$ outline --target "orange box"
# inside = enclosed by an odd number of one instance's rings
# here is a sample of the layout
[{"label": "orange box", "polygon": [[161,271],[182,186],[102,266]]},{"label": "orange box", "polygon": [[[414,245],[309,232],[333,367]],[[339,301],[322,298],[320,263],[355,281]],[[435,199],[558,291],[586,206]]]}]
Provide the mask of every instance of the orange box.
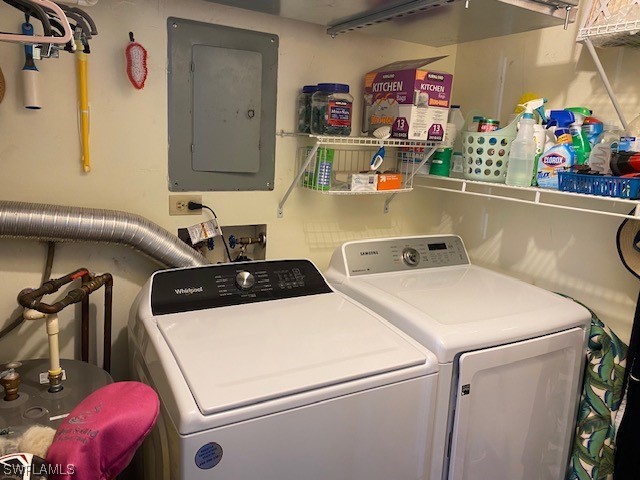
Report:
[{"label": "orange box", "polygon": [[379,174],[378,177],[377,190],[394,190],[402,188],[402,174],[391,173],[389,174]]}]

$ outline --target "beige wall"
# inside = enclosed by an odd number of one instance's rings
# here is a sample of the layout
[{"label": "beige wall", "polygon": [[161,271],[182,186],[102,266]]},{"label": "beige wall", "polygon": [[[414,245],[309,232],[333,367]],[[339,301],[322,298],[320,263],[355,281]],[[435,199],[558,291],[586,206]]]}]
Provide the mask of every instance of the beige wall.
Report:
[{"label": "beige wall", "polygon": [[[400,59],[414,58],[444,52],[452,55],[437,68],[455,72],[454,99],[467,112],[474,109],[495,115],[498,76],[504,55],[508,61],[501,115],[504,121],[523,92],[536,92],[548,98],[551,108],[585,103],[604,119],[616,118],[586,50],[574,43],[575,27],[566,32],[559,28],[451,47],[440,50],[353,33],[330,40],[321,27],[238,10],[201,1],[140,0],[127,2],[103,2],[89,10],[97,22],[101,34],[93,41],[90,62],[93,170],[88,176],[80,172],[73,57],[63,53],[60,59],[40,62],[44,109],[38,113],[22,109],[19,73],[24,58],[18,45],[0,43],[0,63],[7,81],[7,95],[0,107],[0,199],[109,208],[141,214],[173,232],[199,217],[168,217],[167,207],[166,17],[174,16],[274,33],[280,36],[277,130],[291,130],[294,125],[294,100],[300,85],[324,80],[351,84],[359,112],[362,75],[367,69]],[[638,287],[637,281],[620,265],[615,248],[615,234],[619,219],[586,213],[577,213],[417,189],[394,199],[389,215],[382,214],[384,196],[331,197],[296,189],[286,204],[283,220],[276,217],[277,204],[294,176],[296,139],[277,137],[275,191],[248,193],[203,193],[203,201],[215,209],[223,225],[267,223],[269,236],[268,258],[309,257],[324,269],[334,248],[343,241],[358,238],[422,233],[451,232],[462,235],[475,263],[502,271],[543,287],[573,296],[590,306],[623,337],[628,338]],[[156,265],[132,250],[117,245],[59,244],[52,276],[56,277],[83,265],[98,273],[111,272],[115,277],[114,363],[118,378],[126,375],[126,321],[131,302]],[[19,313],[14,299],[21,288],[39,285],[46,249],[37,242],[0,238],[0,328]],[[622,48],[605,51],[602,58],[629,119],[640,111],[636,79],[639,72],[638,52]],[[0,342],[0,362],[45,355],[44,325],[25,325]],[[149,52],[150,75],[144,91],[133,90],[125,75],[124,51],[130,30]],[[63,315],[62,354],[69,356],[78,351],[78,327],[72,320],[74,309]],[[9,7],[0,3],[0,30],[15,30],[22,18]],[[93,313],[100,317],[102,291],[94,295]]]},{"label": "beige wall", "polygon": [[[571,295],[589,306],[624,339],[628,341],[638,290],[638,281],[622,265],[616,252],[615,234],[622,219],[595,214],[569,212],[541,206],[516,204],[499,200],[444,193],[428,193],[440,216],[435,228],[458,233],[463,237],[475,262],[518,277],[548,289]],[[507,65],[501,119],[505,123],[522,93],[531,92],[548,98],[548,108],[562,108],[566,106],[587,106],[601,119],[619,124],[617,117],[586,47],[575,43],[578,25],[574,24],[567,32],[558,27],[500,38],[458,45],[455,74],[455,94],[464,111],[473,108],[490,115],[495,115],[498,91],[496,79],[506,57]],[[640,113],[640,101],[637,80],[640,70],[640,52],[626,47],[598,51],[628,121]]]},{"label": "beige wall", "polygon": [[[167,160],[166,17],[173,16],[272,33],[280,36],[277,129],[291,131],[294,127],[295,98],[301,85],[326,81],[351,84],[355,100],[355,111],[359,113],[362,77],[367,70],[396,60],[448,53],[452,56],[436,65],[440,69],[453,72],[455,47],[437,49],[350,33],[331,40],[322,27],[234,9],[203,1],[175,0],[139,0],[124,2],[103,1],[87,10],[96,20],[100,33],[91,43],[90,72],[92,173],[83,175],[80,168],[74,64],[71,54],[39,62],[44,109],[36,112],[22,109],[20,79],[23,57],[21,46],[0,42],[0,65],[7,80],[7,93],[0,107],[0,199],[114,209],[141,214],[171,231],[195,223],[200,217],[168,217]],[[332,197],[295,189],[285,207],[284,218],[277,219],[277,205],[294,176],[297,139],[277,137],[275,187],[273,192],[203,193],[203,202],[212,207],[223,225],[267,223],[269,241],[268,258],[309,257],[324,269],[334,248],[345,240],[366,237],[423,233],[425,213],[415,207],[424,192],[399,195],[391,205],[391,214],[383,214],[384,196]],[[59,244],[52,274],[56,278],[82,265],[97,273],[109,272],[114,275],[114,371],[119,378],[126,376],[126,320],[134,296],[157,265],[127,247],[87,244]],[[15,298],[21,288],[40,285],[46,249],[37,242],[0,238],[0,329],[19,313]],[[46,355],[44,325],[25,325],[0,341],[0,362]],[[135,90],[126,78],[124,52],[130,30],[149,53],[149,78],[143,91]],[[70,307],[62,314],[62,355],[69,357],[79,350],[78,329],[72,318],[79,313]],[[22,19],[18,12],[0,1],[0,31],[16,31]],[[101,320],[102,290],[92,296],[93,312]]]}]

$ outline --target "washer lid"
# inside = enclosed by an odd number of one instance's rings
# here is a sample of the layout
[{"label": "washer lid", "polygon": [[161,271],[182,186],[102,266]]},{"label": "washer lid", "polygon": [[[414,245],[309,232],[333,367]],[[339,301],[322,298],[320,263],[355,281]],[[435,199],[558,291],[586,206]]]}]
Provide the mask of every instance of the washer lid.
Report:
[{"label": "washer lid", "polygon": [[375,311],[435,353],[441,363],[452,361],[458,353],[535,337],[578,326],[588,325],[591,316],[588,311],[576,303],[553,293],[510,277],[474,265],[466,265],[433,269],[366,275],[345,279],[342,284],[336,283],[337,288]]},{"label": "washer lid", "polygon": [[[201,412],[208,415],[277,398],[419,365],[425,365],[424,373],[433,373],[438,368],[434,361],[427,366],[427,354],[386,322],[338,293],[329,293],[309,296],[166,315],[157,317],[157,324],[191,390]],[[389,383],[389,378],[380,379],[381,385]]]}]

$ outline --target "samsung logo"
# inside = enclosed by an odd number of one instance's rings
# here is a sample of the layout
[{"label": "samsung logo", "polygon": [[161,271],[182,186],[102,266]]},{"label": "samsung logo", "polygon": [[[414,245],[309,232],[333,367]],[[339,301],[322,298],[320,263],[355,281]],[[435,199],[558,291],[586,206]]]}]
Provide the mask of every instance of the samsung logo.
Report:
[{"label": "samsung logo", "polygon": [[202,293],[203,291],[203,287],[201,286],[202,287],[190,288],[185,288],[175,289],[175,293],[178,295],[190,295],[194,293]]},{"label": "samsung logo", "polygon": [[375,255],[379,255],[379,252],[377,251],[361,251],[360,254],[362,256]]}]

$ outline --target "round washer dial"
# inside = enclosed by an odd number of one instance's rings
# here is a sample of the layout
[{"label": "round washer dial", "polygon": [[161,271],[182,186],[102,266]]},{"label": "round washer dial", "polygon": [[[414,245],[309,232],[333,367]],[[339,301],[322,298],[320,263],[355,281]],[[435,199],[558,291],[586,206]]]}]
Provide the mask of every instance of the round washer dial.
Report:
[{"label": "round washer dial", "polygon": [[255,279],[254,275],[247,271],[242,271],[237,274],[235,278],[235,282],[238,288],[242,290],[248,290],[253,287],[255,283]]},{"label": "round washer dial", "polygon": [[402,251],[402,258],[404,263],[410,267],[414,267],[418,265],[420,261],[420,254],[416,249],[408,247]]}]

